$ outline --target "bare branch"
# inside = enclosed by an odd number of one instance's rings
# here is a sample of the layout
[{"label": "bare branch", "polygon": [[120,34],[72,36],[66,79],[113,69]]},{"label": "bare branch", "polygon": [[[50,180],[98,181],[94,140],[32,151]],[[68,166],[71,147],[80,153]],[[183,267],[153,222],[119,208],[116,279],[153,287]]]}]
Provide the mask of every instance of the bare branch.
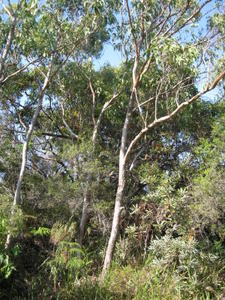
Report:
[{"label": "bare branch", "polygon": [[135,34],[134,28],[133,27],[133,23],[132,19],[129,5],[128,0],[124,0],[126,1],[126,5],[128,14],[129,21],[131,33],[133,37],[135,46],[135,50],[136,56],[139,56],[139,49],[136,35]]},{"label": "bare branch", "polygon": [[[183,83],[186,81],[187,81],[192,78],[190,77],[192,76],[190,76],[186,77],[187,78],[181,80],[172,87],[169,91],[167,90],[163,92],[158,94],[158,96],[162,96],[168,93],[170,93]],[[151,97],[145,101],[141,103],[140,102],[140,107],[145,105],[154,100],[155,99],[155,95]],[[133,109],[134,112],[137,108],[138,110],[138,106],[137,106]]]},{"label": "bare branch", "polygon": [[[20,200],[20,195],[21,187],[25,171],[26,164],[27,160],[27,153],[28,147],[37,119],[41,109],[42,104],[45,91],[49,83],[49,81],[53,64],[53,56],[52,54],[51,59],[48,67],[48,71],[39,95],[38,103],[34,113],[30,124],[27,132],[25,141],[23,145],[22,157],[22,161],[20,171],[19,177],[17,181],[16,191],[15,192],[13,205],[14,207],[19,204]],[[8,242],[8,238],[11,235],[9,235],[8,234],[6,246]]]},{"label": "bare branch", "polygon": [[97,134],[102,118],[105,111],[112,106],[112,105],[115,101],[120,95],[122,92],[122,88],[118,93],[113,95],[111,99],[104,104],[98,118],[96,123],[95,124],[93,132],[92,139],[93,144],[95,144],[97,136]]},{"label": "bare branch", "polygon": [[26,131],[27,131],[27,127],[23,121],[20,113],[17,109],[16,105],[15,104],[11,102],[11,103],[15,109],[16,113],[18,117],[18,119],[20,123],[25,130]]},{"label": "bare branch", "polygon": [[[185,20],[185,22],[171,33],[167,36],[169,37],[173,36],[175,34],[187,25],[191,20],[197,16],[208,3],[212,2],[212,0],[208,0],[204,2],[190,17]],[[172,29],[176,24],[179,20],[178,20],[164,33],[164,37],[169,31],[170,33],[170,29],[171,31]]]},{"label": "bare branch", "polygon": [[3,49],[2,54],[0,60],[0,83],[3,79],[3,74],[2,74],[4,67],[5,62],[7,58],[9,52],[11,48],[14,37],[16,25],[17,23],[17,12],[19,9],[21,5],[21,4],[20,0],[17,5],[17,8],[15,12],[13,12],[10,2],[9,1],[10,12],[3,4],[3,7],[9,15],[11,19],[12,22],[10,28],[6,42],[5,46]]},{"label": "bare branch", "polygon": [[138,95],[136,87],[134,90],[135,99],[138,106],[139,113],[144,125],[145,127],[146,125],[142,109],[140,106],[139,100],[138,99]]},{"label": "bare branch", "polygon": [[162,32],[166,24],[171,17],[175,15],[176,14],[171,14],[171,9],[169,5],[169,11],[168,15],[165,19],[160,25],[162,24],[162,25],[156,34],[156,37],[160,35]]},{"label": "bare branch", "polygon": [[65,119],[65,115],[64,104],[65,100],[64,100],[61,102],[62,116],[63,123],[69,132],[72,137],[73,138],[77,139],[79,138],[77,134],[75,134],[68,124]]},{"label": "bare branch", "polygon": [[145,149],[146,148],[142,146],[141,148],[136,155],[132,162],[130,166],[129,171],[133,171],[131,170],[135,167],[135,163],[140,155],[142,154]]},{"label": "bare branch", "polygon": [[163,75],[159,82],[159,83],[156,90],[155,101],[155,120],[157,120],[158,112],[158,102],[159,96],[161,92],[162,87],[164,79],[165,70],[164,69],[164,63],[163,66]]},{"label": "bare branch", "polygon": [[214,89],[220,81],[224,78],[225,78],[225,69],[220,75],[216,77],[212,84],[208,87],[201,91],[191,98],[183,102],[174,110],[169,114],[158,119],[153,121],[153,122],[146,127],[142,129],[130,143],[128,148],[127,149],[124,159],[124,161],[126,161],[129,154],[134,146],[140,139],[140,138],[150,130],[163,122],[171,120],[173,117],[177,115],[179,111],[180,111],[185,107],[198,100],[201,96]]},{"label": "bare branch", "polygon": [[32,61],[28,63],[24,66],[13,73],[4,78],[2,81],[0,79],[0,83],[4,84],[2,83],[4,83],[9,79],[19,74],[29,67],[30,65],[37,62],[38,60],[39,59],[36,59],[32,60]]},{"label": "bare branch", "polygon": [[175,99],[177,107],[179,107],[179,101],[178,101],[180,89],[179,87],[176,92]]},{"label": "bare branch", "polygon": [[92,95],[92,119],[93,125],[94,127],[96,122],[95,119],[95,112],[96,102],[96,98],[95,91],[93,87],[91,77],[89,81],[89,85]]}]

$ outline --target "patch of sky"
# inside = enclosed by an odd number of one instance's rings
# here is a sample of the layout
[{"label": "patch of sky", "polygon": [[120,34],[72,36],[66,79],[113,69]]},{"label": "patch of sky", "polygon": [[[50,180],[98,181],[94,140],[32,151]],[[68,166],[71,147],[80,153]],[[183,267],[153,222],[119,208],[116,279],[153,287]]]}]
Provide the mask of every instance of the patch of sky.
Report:
[{"label": "patch of sky", "polygon": [[[199,22],[194,23],[189,26],[183,28],[180,32],[175,35],[177,39],[184,43],[195,43],[195,36],[203,36],[207,34],[207,25],[209,21],[209,18],[213,16],[217,9],[221,10],[222,1],[215,0],[208,3],[202,10],[202,16]],[[102,67],[106,65],[110,65],[116,67],[123,61],[123,56],[121,52],[114,48],[113,43],[109,42],[104,45],[102,54],[100,58],[94,60],[94,66],[97,71]],[[222,94],[221,87],[217,87],[203,96],[201,97],[206,101],[216,102],[221,94]],[[207,71],[201,67],[200,74],[201,74],[196,81],[196,86],[199,91],[203,89],[207,83]],[[199,1],[200,7],[203,3],[203,1]],[[212,68],[215,66],[211,66]]]},{"label": "patch of sky", "polygon": [[121,52],[120,52],[114,48],[111,42],[108,42],[104,47],[103,52],[100,58],[94,60],[94,66],[96,70],[98,70],[102,67],[106,65],[111,65],[115,67],[117,67],[122,61],[122,56]]}]

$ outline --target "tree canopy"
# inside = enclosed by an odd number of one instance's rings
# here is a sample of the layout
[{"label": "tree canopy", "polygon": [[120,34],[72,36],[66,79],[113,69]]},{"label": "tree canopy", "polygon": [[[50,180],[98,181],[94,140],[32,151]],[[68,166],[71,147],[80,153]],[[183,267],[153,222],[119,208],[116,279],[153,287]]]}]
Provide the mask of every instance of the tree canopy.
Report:
[{"label": "tree canopy", "polygon": [[[119,1],[15,0],[2,0],[0,5],[0,282],[2,286],[0,298],[87,299],[220,299],[224,291],[225,234],[224,211],[224,83],[225,73],[224,38],[225,18],[223,1],[210,0],[200,1],[165,0]],[[109,63],[96,68],[96,62],[101,62],[108,43],[121,55],[121,62],[117,67],[109,53]]]}]

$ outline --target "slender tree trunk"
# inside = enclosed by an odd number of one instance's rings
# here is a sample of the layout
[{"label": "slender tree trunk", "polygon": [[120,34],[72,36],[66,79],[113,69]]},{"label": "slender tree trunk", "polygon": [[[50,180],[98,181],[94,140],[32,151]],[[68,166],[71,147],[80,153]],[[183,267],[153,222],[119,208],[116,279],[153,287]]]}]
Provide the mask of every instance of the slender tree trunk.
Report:
[{"label": "slender tree trunk", "polygon": [[[104,104],[100,113],[97,120],[96,121],[94,117],[95,101],[95,93],[91,80],[90,83],[90,88],[92,93],[93,99],[93,113],[92,111],[93,119],[93,123],[94,125],[92,137],[92,142],[93,150],[92,148],[91,158],[92,160],[94,153],[95,155],[95,149],[97,138],[98,132],[104,113],[112,104],[118,97],[120,95],[121,91],[120,91],[116,94],[113,95],[111,99]],[[87,189],[84,194],[83,199],[83,205],[81,221],[80,226],[80,244],[82,245],[88,218],[88,208],[90,200],[87,196],[89,193],[89,187],[91,182],[91,178],[89,173],[87,180]]]},{"label": "slender tree trunk", "polygon": [[106,252],[105,256],[103,269],[102,276],[104,277],[112,262],[114,251],[117,238],[119,231],[120,215],[121,211],[121,207],[123,195],[125,184],[125,165],[122,165],[120,169],[119,180],[116,196],[113,219],[111,232]]},{"label": "slender tree trunk", "polygon": [[[20,196],[22,183],[25,171],[26,166],[27,156],[28,145],[30,141],[34,126],[36,122],[37,117],[40,111],[41,107],[42,100],[40,100],[37,107],[31,123],[29,127],[29,129],[27,133],[26,139],[23,145],[22,155],[22,159],[20,171],[18,179],[15,193],[14,198],[12,212],[12,216],[14,213],[15,207],[20,204]],[[11,241],[11,233],[9,232],[6,239],[5,247],[6,249],[8,248]]]},{"label": "slender tree trunk", "polygon": [[35,111],[30,125],[26,136],[26,139],[23,145],[22,157],[22,161],[21,166],[19,177],[17,183],[16,191],[15,192],[14,201],[13,206],[18,205],[20,201],[20,197],[21,187],[25,171],[26,164],[27,158],[27,153],[28,147],[33,131],[35,125],[39,114],[41,109],[43,99],[44,95],[44,92],[47,86],[49,79],[49,75],[51,74],[48,74],[43,85],[41,92],[39,97],[38,104]]},{"label": "slender tree trunk", "polygon": [[[18,177],[16,189],[14,197],[12,212],[13,215],[14,213],[15,207],[20,204],[20,196],[22,183],[25,171],[27,158],[27,153],[28,147],[33,131],[35,125],[39,114],[41,109],[43,99],[45,90],[49,82],[49,80],[52,64],[52,59],[49,68],[48,73],[46,77],[42,88],[39,97],[37,106],[33,115],[32,120],[29,126],[25,141],[23,145],[22,157],[22,161],[20,171],[19,177]],[[11,233],[9,232],[6,239],[5,247],[6,249],[9,247],[11,240]]]},{"label": "slender tree trunk", "polygon": [[[87,226],[89,210],[90,200],[90,190],[91,180],[91,175],[92,174],[88,173],[87,178],[85,190],[83,193],[83,203],[81,220],[80,225],[80,234],[79,241],[81,246],[82,246],[86,228]],[[93,143],[93,148],[90,156],[89,159],[92,160],[93,158],[94,153],[95,149],[95,144],[96,140],[94,140]]]},{"label": "slender tree trunk", "polygon": [[[90,193],[91,175],[92,174],[88,173],[86,185],[86,188],[83,194],[83,200],[82,215],[80,225],[80,235],[79,240],[80,246],[82,246],[85,233],[85,230],[87,226],[89,209],[88,208],[90,204],[90,199],[89,197]],[[98,130],[100,123],[102,115],[100,113],[100,116],[97,122],[94,126],[92,137],[92,146],[93,146],[89,159],[91,159],[92,161],[95,152],[95,148],[96,144]]]},{"label": "slender tree trunk", "polygon": [[16,26],[18,21],[18,12],[20,9],[22,2],[23,1],[18,1],[17,6],[15,9],[15,11],[11,11],[10,13],[11,23],[10,29],[8,34],[5,46],[2,50],[2,54],[0,58],[0,83],[3,82],[4,78],[3,73],[5,67],[5,63],[7,59],[9,53],[12,47],[12,44],[14,39]]},{"label": "slender tree trunk", "polygon": [[27,156],[28,145],[31,138],[31,133],[32,135],[33,128],[32,129],[31,125],[27,134],[26,139],[23,145],[22,156],[22,160],[20,172],[17,182],[16,190],[15,192],[13,206],[20,204],[20,195],[22,183],[25,171],[26,166]]},{"label": "slender tree trunk", "polygon": [[125,158],[127,139],[128,131],[132,113],[132,109],[134,100],[134,89],[133,90],[129,102],[126,116],[122,132],[120,151],[119,162],[119,174],[118,185],[115,202],[113,219],[111,232],[106,251],[103,268],[102,275],[103,279],[112,262],[115,246],[117,238],[119,232],[119,228],[121,208],[124,190],[126,181],[125,177],[126,167],[126,163]]},{"label": "slender tree trunk", "polygon": [[119,230],[121,207],[123,196],[126,180],[125,174],[126,172],[126,152],[128,133],[130,123],[132,115],[133,106],[135,98],[137,85],[138,87],[137,71],[139,60],[139,55],[136,50],[136,55],[133,67],[132,73],[133,85],[132,90],[129,101],[126,115],[122,131],[120,150],[119,161],[119,174],[118,185],[115,202],[113,219],[111,232],[106,251],[103,268],[102,273],[102,279],[104,279],[107,271],[110,267],[112,262],[115,246]]},{"label": "slender tree trunk", "polygon": [[3,81],[4,77],[2,73],[4,69],[4,65],[7,58],[7,56],[10,50],[14,36],[16,24],[17,19],[16,16],[13,16],[12,18],[12,22],[10,30],[8,34],[7,41],[4,49],[3,50],[2,55],[0,59],[0,82]]}]

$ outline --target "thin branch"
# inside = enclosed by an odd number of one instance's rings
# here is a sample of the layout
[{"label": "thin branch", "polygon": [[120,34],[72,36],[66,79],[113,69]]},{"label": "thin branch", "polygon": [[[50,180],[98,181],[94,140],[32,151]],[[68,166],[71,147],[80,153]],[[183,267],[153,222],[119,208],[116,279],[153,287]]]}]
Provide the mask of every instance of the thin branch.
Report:
[{"label": "thin branch", "polygon": [[177,107],[179,107],[179,101],[178,101],[180,89],[179,87],[176,92],[175,99]]},{"label": "thin branch", "polygon": [[93,132],[92,139],[93,144],[95,144],[97,136],[97,134],[102,118],[105,111],[110,108],[117,98],[121,95],[122,91],[122,88],[118,93],[113,95],[111,99],[104,104],[98,118],[96,123],[95,124]]},{"label": "thin branch", "polygon": [[[155,17],[156,18],[151,20],[151,25],[148,31],[146,32],[149,33],[154,30],[158,28],[163,22],[164,24],[164,18],[154,26],[152,26],[156,21],[161,19],[161,16],[162,18],[165,14],[165,12],[168,6],[170,12],[170,9],[171,11],[170,6],[172,1],[170,0],[170,1],[167,6],[164,6],[163,4],[163,8],[160,13],[160,14]],[[171,17],[175,15],[175,14],[171,15],[169,16]]]},{"label": "thin branch", "polygon": [[[71,137],[66,135],[54,133],[46,132],[41,132],[37,131],[37,134],[44,136],[49,136],[54,138],[71,139]],[[26,133],[26,131],[23,131],[10,128],[1,128],[1,130],[7,132],[5,133],[10,132],[18,134],[21,134],[25,135]]]},{"label": "thin branch", "polygon": [[134,158],[130,166],[129,171],[133,171],[131,170],[135,167],[135,163],[140,155],[142,154],[145,149],[145,147],[141,147],[141,148]]},{"label": "thin branch", "polygon": [[[190,17],[180,26],[167,36],[169,37],[173,36],[175,34],[180,30],[186,26],[189,22],[190,21],[199,14],[204,7],[209,3],[213,1],[212,0],[208,0],[204,2]],[[164,36],[173,28],[176,23],[174,24],[169,28],[164,35]]]},{"label": "thin branch", "polygon": [[96,122],[95,119],[95,114],[96,100],[96,96],[95,91],[93,87],[91,77],[89,81],[89,85],[92,95],[92,119],[93,125],[94,127]]},{"label": "thin branch", "polygon": [[[174,85],[169,91],[167,90],[163,92],[158,95],[159,96],[166,95],[164,94],[172,92],[175,89],[181,84],[190,79],[191,79],[191,76],[186,77],[185,79],[183,79]],[[153,96],[151,97],[145,101],[141,103],[140,102],[140,107],[145,105],[154,100],[155,98],[155,96]],[[134,112],[137,108],[138,110],[138,106],[137,106],[133,109]]]},{"label": "thin branch", "polygon": [[155,102],[155,120],[157,120],[158,114],[158,103],[159,95],[160,95],[164,79],[165,69],[164,63],[163,65],[163,75],[159,82],[159,83],[156,89]]},{"label": "thin branch", "polygon": [[139,50],[137,40],[137,36],[136,38],[135,32],[133,27],[133,23],[132,19],[129,5],[128,0],[124,0],[126,1],[126,5],[128,14],[129,21],[131,33],[133,37],[135,46],[135,50],[136,56],[140,57],[139,56]]},{"label": "thin branch", "polygon": [[24,66],[18,70],[4,78],[2,81],[0,81],[2,84],[6,82],[6,81],[12,77],[16,76],[17,75],[23,71],[27,68],[32,64],[37,62],[39,60],[37,59],[34,60],[28,63]]},{"label": "thin branch", "polygon": [[211,86],[207,87],[188,100],[181,103],[174,111],[169,114],[158,119],[153,121],[153,122],[146,127],[142,129],[130,143],[129,147],[127,149],[124,159],[124,161],[126,161],[129,154],[134,146],[140,139],[140,138],[150,130],[163,122],[171,120],[173,117],[177,115],[179,111],[180,111],[185,107],[198,100],[201,96],[214,89],[220,81],[224,78],[225,78],[225,69],[220,75],[216,77]]},{"label": "thin branch", "polygon": [[64,162],[60,159],[58,157],[57,153],[55,153],[53,149],[54,149],[54,148],[51,142],[49,140],[48,143],[51,149],[51,151],[55,158],[55,161],[63,167],[66,173],[69,177],[71,180],[71,182],[74,182],[74,178],[73,177],[70,173],[67,167]]},{"label": "thin branch", "polygon": [[15,106],[12,102],[13,107],[14,105],[15,110],[18,117],[18,119],[20,123],[25,130],[26,131],[27,131],[27,127],[23,121],[21,115],[18,110],[17,111],[16,104]]},{"label": "thin branch", "polygon": [[206,62],[206,53],[210,46],[210,42],[208,42],[206,46],[207,47],[203,49],[202,60],[207,70],[207,87],[211,86],[210,85],[210,58],[208,64]]},{"label": "thin branch", "polygon": [[70,136],[65,135],[61,134],[52,133],[48,132],[41,132],[40,134],[44,136],[48,136],[56,138],[69,139],[71,139]]},{"label": "thin branch", "polygon": [[[154,57],[151,57],[147,59],[146,60],[142,65],[139,72],[139,77],[140,79],[139,78],[140,82],[145,73],[148,72],[149,69],[151,65],[152,61],[152,58]],[[150,45],[148,45],[147,50],[147,52],[149,48],[150,50]]]},{"label": "thin branch", "polygon": [[155,36],[158,37],[162,32],[167,22],[171,17],[175,15],[176,14],[171,14],[171,9],[169,5],[169,11],[168,15],[163,22],[161,22],[162,25],[158,31]]},{"label": "thin branch", "polygon": [[65,100],[64,99],[61,103],[62,115],[62,119],[65,126],[69,132],[72,137],[76,139],[77,139],[79,138],[77,134],[75,134],[68,124],[65,119],[65,115],[64,104]]},{"label": "thin branch", "polygon": [[137,90],[135,87],[134,91],[135,99],[138,106],[139,113],[144,125],[145,127],[146,125],[142,109],[140,106],[140,104],[138,98]]},{"label": "thin branch", "polygon": [[[3,49],[2,54],[0,60],[0,82],[3,78],[1,77],[3,77],[2,73],[3,71],[5,62],[7,58],[9,52],[11,48],[14,37],[17,20],[17,12],[19,9],[21,5],[21,4],[20,0],[17,5],[17,8],[14,14],[12,8],[10,8],[11,12],[3,5],[3,7],[9,15],[12,21],[11,25],[7,38],[5,47]],[[10,3],[9,1],[9,6],[11,6]]]}]

